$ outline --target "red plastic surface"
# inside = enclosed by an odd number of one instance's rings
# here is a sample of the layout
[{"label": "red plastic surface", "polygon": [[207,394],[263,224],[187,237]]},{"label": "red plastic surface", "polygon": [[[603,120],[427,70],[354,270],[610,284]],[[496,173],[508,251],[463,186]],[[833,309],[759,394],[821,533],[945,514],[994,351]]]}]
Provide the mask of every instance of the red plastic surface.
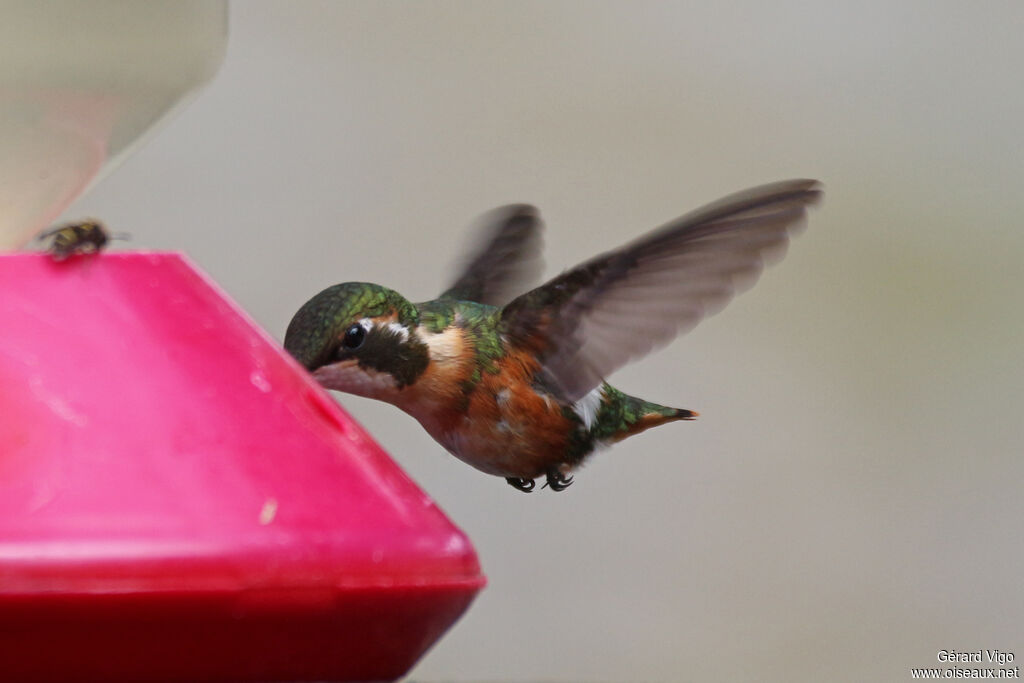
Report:
[{"label": "red plastic surface", "polygon": [[484,582],[470,541],[310,377],[178,253],[115,253],[56,262],[42,254],[0,254],[0,676],[5,680],[389,680],[400,676],[464,611]]}]

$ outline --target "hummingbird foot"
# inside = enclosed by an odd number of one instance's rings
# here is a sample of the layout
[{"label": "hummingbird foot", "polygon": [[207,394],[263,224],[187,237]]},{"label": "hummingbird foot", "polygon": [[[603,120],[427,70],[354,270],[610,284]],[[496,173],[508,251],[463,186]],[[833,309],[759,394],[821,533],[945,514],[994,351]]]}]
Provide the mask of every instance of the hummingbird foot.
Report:
[{"label": "hummingbird foot", "polygon": [[552,468],[547,471],[547,481],[544,487],[549,487],[556,492],[561,492],[570,486],[573,482],[573,476],[565,476],[558,468]]},{"label": "hummingbird foot", "polygon": [[507,483],[520,491],[528,493],[534,489],[535,485],[535,481],[532,479],[517,478],[511,477],[506,477],[506,481]]}]

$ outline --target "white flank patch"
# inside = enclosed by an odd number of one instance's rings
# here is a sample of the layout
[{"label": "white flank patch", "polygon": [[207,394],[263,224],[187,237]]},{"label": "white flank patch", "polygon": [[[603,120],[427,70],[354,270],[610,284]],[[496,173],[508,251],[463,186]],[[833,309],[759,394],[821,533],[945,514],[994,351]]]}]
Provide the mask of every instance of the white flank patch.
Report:
[{"label": "white flank patch", "polygon": [[598,412],[604,399],[603,385],[600,385],[592,390],[573,405],[573,409],[583,422],[588,431],[596,420]]}]

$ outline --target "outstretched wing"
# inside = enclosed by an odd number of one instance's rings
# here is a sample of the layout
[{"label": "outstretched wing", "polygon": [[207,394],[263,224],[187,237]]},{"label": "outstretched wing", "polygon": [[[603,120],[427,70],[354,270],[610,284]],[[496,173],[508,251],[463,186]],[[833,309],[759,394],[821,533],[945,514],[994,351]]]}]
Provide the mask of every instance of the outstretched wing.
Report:
[{"label": "outstretched wing", "polygon": [[477,248],[471,252],[459,277],[440,297],[499,306],[504,304],[535,282],[542,269],[540,257],[542,223],[535,207],[521,204],[500,207],[481,216],[477,222]]},{"label": "outstretched wing", "polygon": [[513,344],[538,354],[553,388],[569,401],[576,401],[602,382],[603,378],[632,359],[638,358],[695,326],[704,317],[720,311],[735,294],[752,286],[766,263],[778,260],[784,254],[789,238],[805,224],[807,208],[821,198],[821,186],[814,180],[789,180],[736,193],[686,215],[622,247],[596,257],[513,300],[501,313],[501,330]]}]

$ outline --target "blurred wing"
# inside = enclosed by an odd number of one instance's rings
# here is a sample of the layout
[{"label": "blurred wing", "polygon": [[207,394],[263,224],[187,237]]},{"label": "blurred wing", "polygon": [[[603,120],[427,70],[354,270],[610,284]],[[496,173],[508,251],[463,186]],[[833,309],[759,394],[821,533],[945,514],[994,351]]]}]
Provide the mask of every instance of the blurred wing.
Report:
[{"label": "blurred wing", "polygon": [[478,247],[467,259],[460,276],[441,296],[450,299],[471,301],[498,306],[505,304],[514,296],[533,284],[539,276],[542,269],[540,257],[542,224],[537,210],[533,206],[519,204],[500,207],[485,214],[477,221]]},{"label": "blurred wing", "polygon": [[806,223],[807,208],[821,198],[820,184],[812,180],[790,180],[755,188],[726,197],[684,216],[620,248],[590,260],[512,301],[502,312],[502,331],[512,343],[539,355],[551,384],[566,400],[575,401],[600,384],[606,375],[693,327],[706,316],[720,311],[735,294],[752,286],[766,263],[780,260],[791,236]]}]

